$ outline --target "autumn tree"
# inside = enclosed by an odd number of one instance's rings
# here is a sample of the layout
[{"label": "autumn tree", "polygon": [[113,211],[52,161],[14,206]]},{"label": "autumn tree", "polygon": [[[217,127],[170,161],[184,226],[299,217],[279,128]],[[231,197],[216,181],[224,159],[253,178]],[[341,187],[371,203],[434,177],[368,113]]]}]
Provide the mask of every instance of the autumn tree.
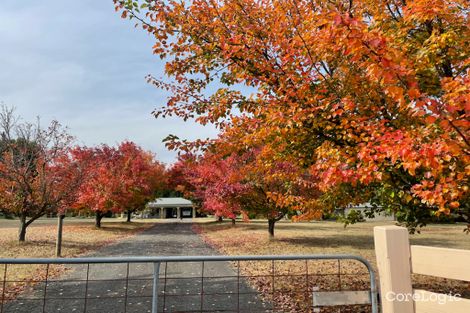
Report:
[{"label": "autumn tree", "polygon": [[122,184],[119,191],[117,190],[114,192],[119,195],[116,199],[117,205],[121,207],[125,210],[127,217],[127,222],[131,222],[131,215],[138,210],[143,210],[148,202],[154,199],[158,193],[165,189],[166,185],[166,179],[165,166],[156,160],[153,154],[144,150],[132,142],[124,142],[119,145],[118,150],[120,154],[119,164],[121,172]]},{"label": "autumn tree", "polygon": [[18,238],[20,242],[25,241],[27,228],[37,219],[49,213],[56,213],[64,210],[75,200],[77,187],[81,184],[84,174],[82,165],[74,160],[72,154],[72,147],[73,139],[59,123],[54,121],[46,128],[41,127],[39,121],[35,123],[23,122],[14,113],[14,109],[2,106],[0,114],[0,126],[1,130],[0,147],[0,206],[2,210],[19,217],[20,225]]},{"label": "autumn tree", "polygon": [[297,218],[298,212],[302,212],[305,208],[309,208],[309,219],[317,219],[321,217],[321,212],[317,200],[319,193],[312,181],[311,177],[305,173],[305,170],[285,160],[278,160],[274,162],[266,162],[270,157],[265,155],[266,150],[259,148],[252,148],[243,154],[240,161],[241,165],[238,173],[239,181],[244,188],[242,193],[238,196],[238,200],[242,208],[251,215],[258,216],[262,216],[268,220],[268,232],[271,237],[274,237],[275,223],[287,216]]},{"label": "autumn tree", "polygon": [[180,161],[173,168],[184,168],[181,172],[183,181],[177,186],[177,190],[181,190],[190,198],[201,206],[204,211],[217,217],[222,218],[230,218],[234,224],[237,216],[245,213],[237,200],[243,192],[245,188],[240,182],[238,173],[239,165],[236,157],[232,156],[231,157],[223,158],[208,153],[197,158],[186,157],[184,162]]},{"label": "autumn tree", "polygon": [[146,203],[153,198],[156,192],[164,187],[166,183],[164,165],[155,160],[154,154],[145,151],[134,143],[125,141],[117,147],[112,147],[105,145],[94,147],[85,147],[77,148],[77,158],[89,159],[86,179],[79,189],[79,196],[73,207],[77,209],[88,209],[95,213],[95,226],[99,228],[103,217],[109,212],[116,213],[126,212],[129,222],[131,214],[137,210],[143,209]]},{"label": "autumn tree", "polygon": [[[258,146],[262,144],[274,151],[267,163],[288,158],[308,169],[312,176],[319,177],[318,188],[327,193],[345,185],[362,190],[369,189],[371,200],[377,199],[382,208],[393,211],[411,227],[418,225],[424,216],[458,213],[468,217],[469,205],[468,175],[469,153],[469,52],[468,4],[465,0],[401,1],[301,1],[297,0],[279,1],[195,1],[188,3],[173,1],[116,1],[116,8],[122,11],[122,16],[132,18],[155,37],[154,53],[166,60],[165,73],[174,79],[173,83],[149,77],[149,82],[172,92],[165,108],[155,111],[156,115],[177,115],[185,119],[194,117],[201,123],[214,123],[233,140],[226,144]],[[251,97],[240,92],[240,83],[256,89]]]},{"label": "autumn tree", "polygon": [[183,178],[183,184],[178,185],[179,190],[186,191],[186,195],[200,202],[203,210],[215,216],[229,218],[234,221],[237,215],[242,215],[246,219],[250,217],[265,217],[268,221],[268,231],[270,236],[274,236],[275,223],[288,214],[296,215],[298,210],[309,202],[316,190],[312,184],[306,184],[307,180],[300,180],[298,170],[302,170],[287,162],[279,162],[268,165],[263,162],[265,159],[258,148],[254,148],[239,154],[235,153],[225,156],[212,153],[208,151],[200,157],[184,157],[185,162],[179,161],[176,166],[183,169],[180,173]]},{"label": "autumn tree", "polygon": [[120,181],[118,161],[119,156],[116,148],[105,145],[94,147],[82,147],[78,148],[77,158],[84,158],[89,160],[88,165],[86,178],[84,182],[79,188],[77,201],[74,203],[73,207],[78,210],[91,210],[95,215],[95,226],[101,228],[101,221],[105,214],[109,212],[119,212],[123,209],[116,205],[115,197],[115,191],[119,190],[121,182]]},{"label": "autumn tree", "polygon": [[168,188],[172,191],[165,193],[174,196],[178,196],[190,199],[195,206],[200,207],[202,206],[203,199],[201,196],[200,187],[197,183],[198,179],[195,173],[199,172],[195,169],[199,166],[198,158],[194,155],[190,153],[183,154],[179,154],[176,162],[171,165],[167,172],[168,178]]},{"label": "autumn tree", "polygon": [[[151,76],[148,82],[172,92],[165,108],[155,111],[156,116],[176,115],[185,119],[194,117],[201,124],[214,123],[229,140],[225,141],[228,146],[264,146],[268,153],[266,164],[286,159],[308,170],[311,175],[318,178],[317,186],[325,194],[353,188],[368,190],[369,200],[378,201],[383,209],[399,213],[398,217],[412,227],[420,223],[423,216],[458,213],[468,216],[469,206],[468,169],[470,150],[469,136],[470,58],[468,44],[470,37],[468,2],[464,0],[400,1],[392,0],[342,1],[304,1],[300,0],[272,1],[239,0],[235,1],[114,1],[123,18],[132,18],[157,39],[152,51],[166,61],[165,72],[174,82],[164,81]],[[256,89],[252,95],[242,94],[240,84]]]}]

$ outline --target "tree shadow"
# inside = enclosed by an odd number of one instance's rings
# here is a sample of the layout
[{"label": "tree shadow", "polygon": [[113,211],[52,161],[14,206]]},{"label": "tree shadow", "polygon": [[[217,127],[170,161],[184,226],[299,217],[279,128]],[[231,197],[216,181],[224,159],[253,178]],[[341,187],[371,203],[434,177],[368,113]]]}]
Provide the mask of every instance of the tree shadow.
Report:
[{"label": "tree shadow", "polygon": [[306,247],[325,248],[339,248],[350,247],[362,250],[368,250],[373,249],[374,245],[374,240],[372,236],[366,235],[362,235],[352,234],[348,233],[343,235],[331,235],[319,237],[312,236],[308,236],[291,238],[287,238],[283,237],[275,239],[276,241],[288,244],[297,245]]},{"label": "tree shadow", "polygon": [[441,238],[418,237],[421,235],[417,234],[419,235],[414,235],[410,240],[410,244],[413,245],[431,246],[449,248],[449,242],[444,240]]},{"label": "tree shadow", "polygon": [[[335,226],[342,226],[336,223],[328,226],[323,226],[319,223],[315,223],[301,222],[297,223],[289,222],[279,222],[275,224],[275,231],[282,230],[307,231],[305,232],[326,231],[336,231]],[[250,221],[248,222],[237,222],[234,226],[230,223],[220,223],[218,228],[216,222],[206,229],[207,232],[230,229],[234,227],[245,230],[256,231],[267,231],[268,227],[268,221]]]}]

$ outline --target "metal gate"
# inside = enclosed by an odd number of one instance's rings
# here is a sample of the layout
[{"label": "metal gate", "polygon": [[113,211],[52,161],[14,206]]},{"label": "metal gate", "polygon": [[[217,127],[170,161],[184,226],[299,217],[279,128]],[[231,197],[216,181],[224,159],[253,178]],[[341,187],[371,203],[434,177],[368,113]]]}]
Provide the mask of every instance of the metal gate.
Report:
[{"label": "metal gate", "polygon": [[[284,256],[198,256],[83,258],[61,259],[0,259],[0,294],[1,300],[0,313],[19,312],[31,313],[58,312],[108,313],[152,312],[306,312],[367,312],[378,313],[375,275],[369,262],[361,257],[350,255],[288,255]],[[18,277],[18,273],[29,272],[26,278]]]}]

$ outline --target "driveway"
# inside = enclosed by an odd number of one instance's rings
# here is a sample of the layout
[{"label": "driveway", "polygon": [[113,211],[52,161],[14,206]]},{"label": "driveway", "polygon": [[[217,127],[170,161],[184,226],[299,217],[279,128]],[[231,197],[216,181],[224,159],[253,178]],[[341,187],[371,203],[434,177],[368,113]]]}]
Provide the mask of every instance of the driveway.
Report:
[{"label": "driveway", "polygon": [[[59,278],[46,283],[40,283],[35,287],[35,291],[5,305],[3,312],[39,313],[44,312],[72,312],[105,313],[151,312],[151,304],[153,264],[93,264],[87,270],[87,265],[69,265],[70,270]],[[204,266],[200,263],[175,263],[161,264],[159,290],[159,312],[266,312],[266,307],[257,296],[255,291],[242,279],[238,280],[236,269],[228,262],[205,262]],[[197,234],[193,232],[189,223],[157,224],[141,233],[117,243],[105,247],[89,256],[140,256],[209,255],[217,255],[216,251],[203,242]],[[48,296],[44,302],[44,292]],[[25,298],[36,298],[29,301]]]}]

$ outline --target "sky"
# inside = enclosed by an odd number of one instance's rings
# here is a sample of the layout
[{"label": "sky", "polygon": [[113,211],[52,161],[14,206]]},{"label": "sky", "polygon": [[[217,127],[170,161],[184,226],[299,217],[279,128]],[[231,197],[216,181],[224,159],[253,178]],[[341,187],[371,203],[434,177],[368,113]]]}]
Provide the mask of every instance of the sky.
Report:
[{"label": "sky", "polygon": [[121,19],[119,14],[115,12],[112,0],[22,0],[2,0],[0,11],[0,102],[16,107],[16,112],[29,122],[39,116],[44,125],[54,119],[70,128],[70,133],[77,137],[78,144],[93,145],[103,143],[114,145],[124,140],[130,140],[157,154],[158,159],[168,164],[175,160],[176,153],[165,149],[162,139],[171,134],[188,139],[214,137],[217,132],[212,126],[203,127],[193,122],[184,122],[176,118],[156,119],[151,115],[152,110],[165,104],[166,94],[145,82],[145,76],[151,74],[157,77],[163,76],[164,63],[150,51],[155,40],[140,28],[134,28],[132,21]]}]

